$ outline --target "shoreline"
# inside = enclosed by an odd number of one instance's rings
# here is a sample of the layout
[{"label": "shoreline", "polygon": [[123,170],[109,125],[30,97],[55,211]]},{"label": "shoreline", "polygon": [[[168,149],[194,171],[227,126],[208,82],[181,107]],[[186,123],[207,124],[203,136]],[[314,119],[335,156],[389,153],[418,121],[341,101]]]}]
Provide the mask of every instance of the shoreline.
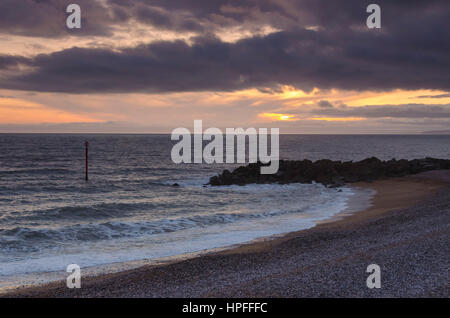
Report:
[{"label": "shoreline", "polygon": [[[8,291],[0,297],[256,297],[291,297],[283,292],[270,292],[270,288],[264,288],[243,292],[242,278],[235,283],[229,278],[247,276],[245,286],[249,289],[248,279],[260,281],[264,277],[273,277],[280,274],[281,269],[292,271],[293,264],[278,256],[287,254],[288,260],[292,253],[301,255],[318,257],[321,261],[316,264],[303,264],[294,271],[297,271],[331,261],[327,255],[316,255],[315,245],[322,247],[327,242],[333,242],[333,238],[340,238],[338,234],[345,232],[349,234],[362,230],[372,223],[379,223],[397,214],[387,212],[404,210],[415,206],[448,188],[450,173],[446,171],[431,171],[417,175],[376,181],[372,183],[355,183],[350,186],[360,189],[377,191],[372,198],[372,205],[361,211],[347,209],[318,224],[312,228],[267,238],[217,251],[208,251],[188,259],[172,261],[161,265],[146,265],[128,270],[82,278],[82,288],[78,290],[70,290],[65,287],[65,281],[58,281],[36,286],[19,287]],[[365,242],[347,242],[346,244],[364,245]],[[217,276],[222,277],[222,284],[212,278]],[[313,290],[321,290],[321,285],[316,283]],[[263,273],[250,269],[260,268],[264,268]],[[291,246],[296,240],[299,246]],[[365,267],[361,272],[365,277]],[[293,296],[303,296],[301,292]],[[308,246],[307,242],[313,243]],[[192,280],[198,278],[197,282]]]},{"label": "shoreline", "polygon": [[[243,243],[239,246],[218,253],[227,254],[231,254],[239,252],[243,249],[248,252],[261,250],[263,249],[260,245],[267,245],[271,247],[286,240],[295,238],[307,231],[319,231],[324,228],[357,225],[357,223],[367,220],[374,220],[387,212],[399,209],[404,209],[413,206],[430,197],[450,183],[450,172],[445,172],[448,176],[448,182],[445,177],[442,181],[431,171],[422,173],[418,175],[414,175],[370,182],[361,182],[350,184],[351,188],[368,190],[372,190],[373,194],[369,200],[368,204],[356,202],[356,206],[362,207],[362,210],[354,206],[350,206],[340,212],[325,220],[318,222],[313,228],[286,233],[275,238],[266,240],[263,238],[258,242]],[[411,191],[414,195],[413,199],[410,197]],[[403,186],[397,189],[396,185]],[[424,184],[427,188],[422,188]]]},{"label": "shoreline", "polygon": [[[358,187],[346,186],[344,190],[339,190],[339,192],[344,191],[352,193],[346,203],[346,207],[325,219],[314,221],[314,226],[292,230],[287,229],[283,232],[259,236],[249,240],[235,243],[231,242],[227,244],[184,253],[153,258],[122,261],[97,265],[93,265],[82,268],[83,279],[88,279],[109,274],[114,274],[135,269],[146,266],[163,266],[207,255],[212,255],[237,249],[244,246],[280,239],[289,234],[306,230],[314,227],[321,223],[332,222],[341,215],[350,215],[366,209],[370,204],[370,199],[374,195],[375,191]],[[68,274],[64,271],[52,271],[54,270],[13,275],[4,277],[3,281],[0,281],[0,296],[13,292],[19,288],[22,289],[37,288],[66,280]]]}]

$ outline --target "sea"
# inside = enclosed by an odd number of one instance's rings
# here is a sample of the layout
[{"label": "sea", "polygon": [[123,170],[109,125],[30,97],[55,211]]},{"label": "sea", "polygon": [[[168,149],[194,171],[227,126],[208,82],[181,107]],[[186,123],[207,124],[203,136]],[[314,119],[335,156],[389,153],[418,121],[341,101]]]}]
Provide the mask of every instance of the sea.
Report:
[{"label": "sea", "polygon": [[[171,150],[174,144],[169,135],[161,134],[134,135],[112,134],[0,134],[0,290],[22,285],[64,278],[68,264],[76,264],[90,273],[96,273],[124,269],[123,264],[141,265],[145,262],[162,262],[262,239],[310,228],[348,209],[351,201],[363,197],[368,203],[373,193],[348,187],[333,189],[317,184],[269,184],[213,187],[205,185],[211,177],[227,169],[235,169],[239,164],[174,164],[171,159]],[[375,156],[381,159],[409,159],[429,157],[450,159],[450,135],[280,135],[280,158],[294,160],[308,159],[357,160]],[[85,182],[85,141],[89,141],[89,181]]]}]

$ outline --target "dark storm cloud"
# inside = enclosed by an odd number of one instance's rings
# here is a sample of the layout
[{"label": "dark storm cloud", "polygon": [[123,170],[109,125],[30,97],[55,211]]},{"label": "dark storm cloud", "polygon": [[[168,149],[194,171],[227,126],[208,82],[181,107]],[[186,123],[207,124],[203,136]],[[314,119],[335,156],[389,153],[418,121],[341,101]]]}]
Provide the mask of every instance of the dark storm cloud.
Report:
[{"label": "dark storm cloud", "polygon": [[323,100],[321,101],[319,101],[317,105],[322,108],[332,108],[333,106],[329,101]]},{"label": "dark storm cloud", "polygon": [[[175,27],[174,20],[165,15],[169,13],[181,22],[184,18],[188,20],[194,18],[197,22],[208,23],[210,28],[213,24],[224,26],[240,23],[246,20],[253,20],[258,18],[258,14],[265,14],[284,17],[288,19],[295,20],[296,18],[280,5],[280,2],[296,2],[289,0],[287,1],[269,0],[169,0],[109,0],[109,4],[114,7],[118,7],[129,13],[130,18],[136,14],[141,22],[163,26],[162,22],[166,22],[165,27],[171,28]],[[185,25],[187,30],[191,29],[190,23],[179,23]],[[144,10],[144,14],[139,13]]]},{"label": "dark storm cloud", "polygon": [[[365,26],[367,1],[283,0],[244,0],[240,1],[208,0],[122,0],[110,0],[106,17],[98,13],[99,21],[125,22],[133,19],[165,29],[196,31],[200,34],[190,45],[182,41],[158,42],[117,51],[92,48],[74,48],[23,60],[33,70],[0,78],[0,88],[76,93],[111,92],[229,91],[254,87],[264,91],[276,91],[280,85],[291,85],[308,91],[314,87],[363,90],[420,89],[424,88],[450,90],[450,31],[448,19],[450,15],[450,4],[446,1],[431,0],[427,1],[379,1],[382,11],[382,30],[368,30]],[[283,29],[279,33],[243,39],[235,43],[225,43],[210,34],[215,26],[230,26],[251,22],[257,23],[264,22]],[[306,25],[319,27],[318,31],[305,30]],[[18,29],[32,32],[31,24]],[[52,4],[50,0],[38,3]],[[105,30],[92,28],[100,33]]]},{"label": "dark storm cloud", "polygon": [[[18,35],[32,37],[60,37],[70,35],[78,36],[95,35],[110,35],[111,27],[118,19],[108,10],[97,1],[89,0],[66,1],[58,0],[0,0],[0,33]],[[82,20],[82,29],[70,30],[66,28],[66,19],[68,15],[65,10],[70,3],[75,3],[81,6]]]},{"label": "dark storm cloud", "polygon": [[[137,16],[139,21],[157,26],[180,30],[181,22],[184,18],[190,20],[195,19],[199,26],[203,25],[204,29],[209,30],[215,26],[232,26],[247,22],[263,23],[284,29],[288,29],[316,25],[334,32],[365,26],[365,20],[367,16],[366,7],[375,1],[369,0],[222,0],[109,0],[110,7],[115,9],[119,8],[131,18]],[[438,15],[442,18],[448,17],[448,1],[444,0],[379,0],[375,2],[381,6],[383,19],[386,23],[384,27],[394,29],[398,27],[407,31],[412,22],[416,24],[416,33],[420,24],[424,22],[439,24],[444,27],[441,19],[435,20],[429,19],[429,14]],[[186,30],[192,29],[190,25],[186,23]],[[140,15],[140,11],[147,12]],[[168,14],[173,16],[169,19]]]},{"label": "dark storm cloud", "polygon": [[[97,35],[110,35],[113,28],[119,27],[126,23],[137,21],[163,29],[183,31],[211,32],[220,27],[238,26],[243,24],[268,25],[283,29],[290,29],[314,25],[322,27],[334,32],[364,25],[367,5],[373,1],[359,0],[202,0],[80,0],[75,2],[80,5],[82,12],[82,30],[68,31],[65,25],[67,14],[64,10],[71,1],[53,0],[2,0],[0,4],[0,33],[9,34],[16,34],[33,37],[61,37],[69,34],[74,36]],[[448,16],[446,0],[396,0],[380,0],[376,2],[382,7],[383,19],[387,23],[384,27],[392,27],[392,22],[408,31],[407,24],[411,24],[411,20],[415,20],[416,24],[435,21],[427,18],[430,13],[436,15],[441,11],[442,17]],[[437,23],[443,22],[438,19]]]},{"label": "dark storm cloud", "polygon": [[[264,0],[256,2],[250,0],[240,1],[210,0],[187,1],[167,0],[162,1],[154,0],[147,1],[141,0],[81,0],[73,1],[51,0],[1,0],[0,5],[0,33],[34,37],[92,36],[90,35],[107,36],[111,35],[114,28],[120,27],[127,23],[136,21],[162,29],[181,31],[210,32],[217,28],[237,25],[245,20],[253,20],[258,18],[254,10],[261,13],[261,9],[265,10],[268,15],[283,11],[277,5],[271,4],[273,0]],[[82,20],[82,28],[78,30],[67,30],[66,25],[66,7],[73,2],[81,6]],[[272,21],[280,21],[281,14],[277,14],[277,18]],[[286,19],[293,19],[286,14]]]},{"label": "dark storm cloud", "polygon": [[5,55],[0,55],[0,70],[5,69],[6,69],[13,67],[17,67],[19,64],[23,64],[28,62],[29,61],[25,58],[19,56]]},{"label": "dark storm cloud", "polygon": [[318,109],[311,111],[315,115],[337,117],[352,117],[375,118],[406,118],[410,119],[419,118],[450,118],[450,104],[438,105],[412,104],[405,104],[403,105],[371,105],[359,107],[343,107],[328,109]]}]

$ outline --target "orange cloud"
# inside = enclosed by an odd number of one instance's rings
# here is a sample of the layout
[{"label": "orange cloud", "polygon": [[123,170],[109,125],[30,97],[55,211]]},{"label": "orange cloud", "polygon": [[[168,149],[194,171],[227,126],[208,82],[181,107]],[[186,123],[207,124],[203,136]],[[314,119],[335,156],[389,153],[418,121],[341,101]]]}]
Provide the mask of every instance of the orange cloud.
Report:
[{"label": "orange cloud", "polygon": [[101,120],[97,120],[89,117],[70,113],[65,111],[48,108],[42,105],[22,100],[10,98],[0,98],[0,124],[28,124],[51,123],[67,123],[84,122],[89,123],[102,122]]}]

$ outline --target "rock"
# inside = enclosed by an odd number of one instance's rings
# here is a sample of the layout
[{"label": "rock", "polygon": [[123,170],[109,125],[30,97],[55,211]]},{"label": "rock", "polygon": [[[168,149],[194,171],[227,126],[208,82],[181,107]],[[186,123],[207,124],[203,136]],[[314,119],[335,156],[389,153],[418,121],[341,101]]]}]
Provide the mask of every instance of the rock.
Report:
[{"label": "rock", "polygon": [[343,178],[339,176],[332,178],[332,184],[328,185],[329,188],[336,188],[341,187],[345,185],[345,182]]},{"label": "rock", "polygon": [[295,161],[279,160],[279,170],[276,174],[270,175],[264,175],[260,174],[260,167],[269,164],[262,164],[261,162],[251,163],[246,166],[239,167],[232,172],[225,170],[220,174],[210,178],[209,185],[215,186],[236,184],[237,185],[243,185],[253,183],[261,184],[266,183],[277,183],[281,184],[292,183],[311,183],[315,181],[329,187],[333,188],[342,186],[346,183],[350,183],[362,181],[371,182],[378,179],[408,175],[430,170],[450,169],[450,160],[430,158],[407,160],[400,160],[392,159],[388,161],[383,161],[375,157],[371,157],[357,162],[350,161],[344,162],[325,159],[314,162],[309,160]]},{"label": "rock", "polygon": [[221,185],[220,182],[220,180],[218,176],[214,176],[210,178],[209,185],[211,185],[216,186]]},{"label": "rock", "polygon": [[181,186],[177,183],[172,184],[173,187],[177,187]]}]

